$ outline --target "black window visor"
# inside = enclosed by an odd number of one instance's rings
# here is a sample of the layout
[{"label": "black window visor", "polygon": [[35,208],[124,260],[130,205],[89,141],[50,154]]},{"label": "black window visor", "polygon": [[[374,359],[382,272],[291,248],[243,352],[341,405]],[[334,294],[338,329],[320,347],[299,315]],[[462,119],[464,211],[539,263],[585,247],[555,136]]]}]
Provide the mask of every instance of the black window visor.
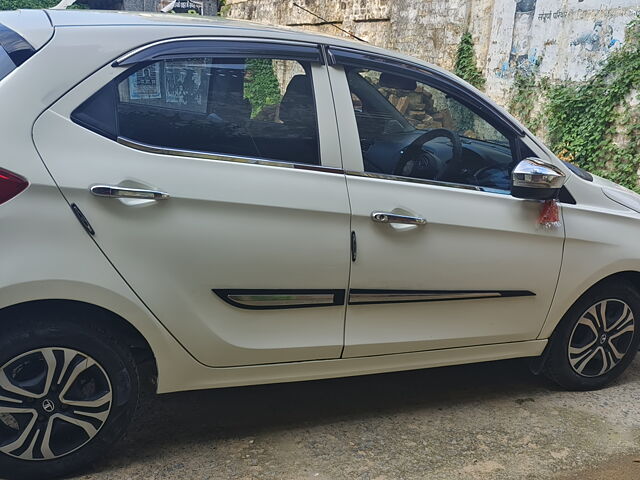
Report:
[{"label": "black window visor", "polygon": [[127,66],[143,62],[154,62],[158,60],[212,56],[218,58],[233,58],[244,57],[295,60],[311,62],[324,63],[321,51],[318,45],[298,43],[282,43],[263,41],[217,39],[213,37],[209,39],[176,39],[155,44],[148,47],[124,56],[114,62],[113,66]]}]

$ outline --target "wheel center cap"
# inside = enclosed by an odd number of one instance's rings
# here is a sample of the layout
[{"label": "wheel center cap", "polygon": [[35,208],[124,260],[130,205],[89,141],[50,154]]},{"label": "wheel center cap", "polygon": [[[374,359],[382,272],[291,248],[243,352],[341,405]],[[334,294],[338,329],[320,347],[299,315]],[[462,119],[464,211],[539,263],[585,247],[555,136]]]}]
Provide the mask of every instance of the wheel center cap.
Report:
[{"label": "wheel center cap", "polygon": [[607,336],[604,332],[601,336],[599,341],[602,346],[607,340]]},{"label": "wheel center cap", "polygon": [[45,399],[42,403],[42,407],[45,412],[48,413],[52,413],[55,409],[55,405],[53,401],[49,399]]}]

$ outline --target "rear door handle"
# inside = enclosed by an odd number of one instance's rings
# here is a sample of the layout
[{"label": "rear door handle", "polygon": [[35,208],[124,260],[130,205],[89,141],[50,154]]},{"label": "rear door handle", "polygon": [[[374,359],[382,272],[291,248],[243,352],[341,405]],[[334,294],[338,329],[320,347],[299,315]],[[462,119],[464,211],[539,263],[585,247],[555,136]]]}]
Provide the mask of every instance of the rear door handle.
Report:
[{"label": "rear door handle", "polygon": [[89,188],[93,195],[101,197],[114,198],[145,199],[143,200],[163,200],[171,197],[168,193],[160,191],[147,189],[141,189],[107,185],[95,185]]},{"label": "rear door handle", "polygon": [[375,222],[380,223],[396,224],[417,225],[426,225],[427,221],[425,218],[395,214],[394,213],[373,211],[371,215],[371,219]]}]

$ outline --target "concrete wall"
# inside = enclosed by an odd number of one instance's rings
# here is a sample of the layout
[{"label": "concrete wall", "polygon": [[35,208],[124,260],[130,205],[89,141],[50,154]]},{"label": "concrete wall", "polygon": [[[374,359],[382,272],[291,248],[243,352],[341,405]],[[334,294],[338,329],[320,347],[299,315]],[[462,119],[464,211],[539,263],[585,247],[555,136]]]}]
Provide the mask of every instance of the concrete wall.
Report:
[{"label": "concrete wall", "polygon": [[335,27],[339,27],[375,45],[402,51],[448,69],[453,69],[457,47],[463,33],[468,30],[473,34],[479,65],[487,78],[487,94],[505,104],[516,71],[529,71],[559,80],[582,80],[597,70],[599,62],[624,42],[625,25],[635,17],[640,8],[640,0],[294,0],[301,6],[323,18],[322,20],[294,5],[292,0],[227,0],[226,14],[230,17],[267,23],[292,26],[347,37]]}]

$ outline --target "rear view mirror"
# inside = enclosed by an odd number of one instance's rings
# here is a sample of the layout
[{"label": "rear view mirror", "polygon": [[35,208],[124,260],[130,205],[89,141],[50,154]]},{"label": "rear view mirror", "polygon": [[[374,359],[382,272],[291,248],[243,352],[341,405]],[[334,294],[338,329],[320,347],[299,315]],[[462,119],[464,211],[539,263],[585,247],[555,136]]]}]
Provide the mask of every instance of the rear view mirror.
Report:
[{"label": "rear view mirror", "polygon": [[380,86],[386,88],[391,88],[404,90],[415,91],[417,87],[417,82],[409,78],[396,75],[388,73],[383,73],[380,75],[379,84]]},{"label": "rear view mirror", "polygon": [[556,166],[545,162],[538,158],[530,157],[521,161],[514,169],[512,173],[512,196],[519,198],[537,200],[546,200],[557,198],[561,189],[565,182],[566,178],[565,174]]}]

